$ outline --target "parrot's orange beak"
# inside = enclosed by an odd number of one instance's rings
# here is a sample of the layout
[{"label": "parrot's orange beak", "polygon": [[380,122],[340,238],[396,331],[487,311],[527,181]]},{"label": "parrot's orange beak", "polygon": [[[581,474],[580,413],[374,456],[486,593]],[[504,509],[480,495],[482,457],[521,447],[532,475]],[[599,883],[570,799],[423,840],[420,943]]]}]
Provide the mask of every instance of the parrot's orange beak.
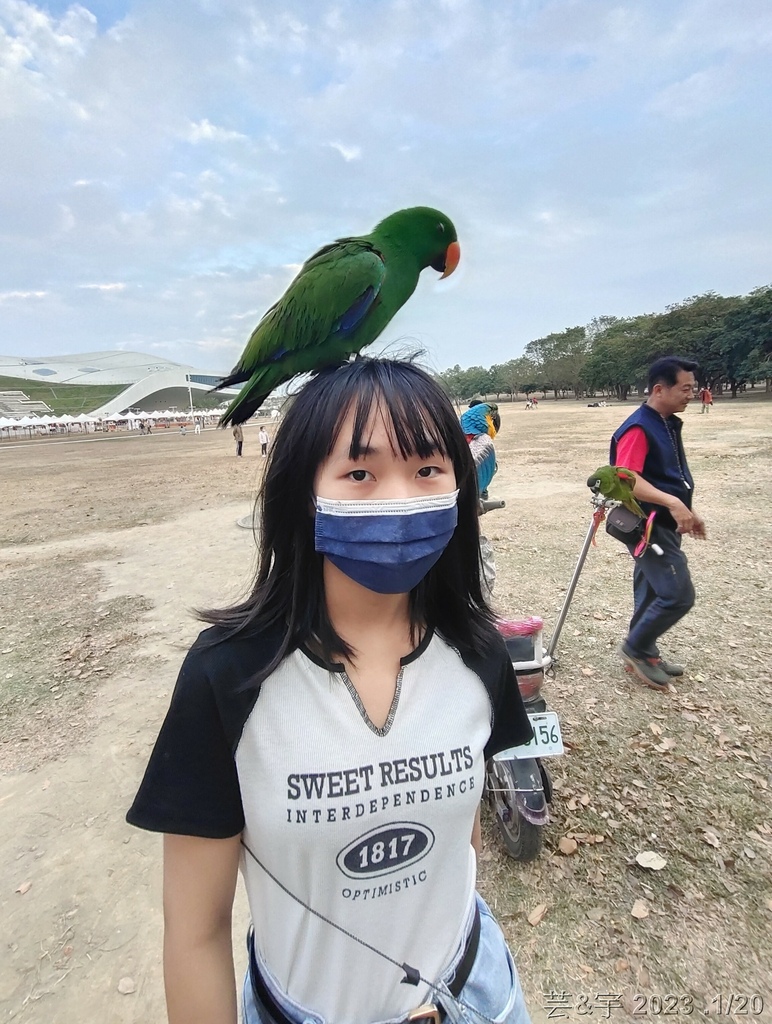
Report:
[{"label": "parrot's orange beak", "polygon": [[445,268],[440,279],[443,279],[451,275],[458,265],[460,258],[460,246],[458,242],[454,240],[448,247],[445,254]]}]

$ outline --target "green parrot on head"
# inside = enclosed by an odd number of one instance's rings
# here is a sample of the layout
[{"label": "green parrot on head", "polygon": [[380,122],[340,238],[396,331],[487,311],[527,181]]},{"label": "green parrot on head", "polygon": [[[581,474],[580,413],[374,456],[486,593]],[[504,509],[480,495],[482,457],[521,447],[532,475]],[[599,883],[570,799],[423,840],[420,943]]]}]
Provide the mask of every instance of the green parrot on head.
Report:
[{"label": "green parrot on head", "polygon": [[421,271],[429,266],[447,278],[459,263],[460,250],[454,225],[442,212],[426,207],[415,207],[396,212],[383,220],[367,235],[340,239],[314,253],[305,263],[280,300],[266,312],[252,334],[235,369],[218,384],[218,389],[247,382],[221,418],[220,426],[242,423],[252,416],[274,389],[297,375],[315,371],[343,361],[375,340],[416,288]]},{"label": "green parrot on head", "polygon": [[606,498],[620,502],[629,510],[640,516],[645,518],[646,514],[633,496],[633,490],[637,475],[627,468],[608,465],[599,468],[587,479],[587,486],[598,491]]}]

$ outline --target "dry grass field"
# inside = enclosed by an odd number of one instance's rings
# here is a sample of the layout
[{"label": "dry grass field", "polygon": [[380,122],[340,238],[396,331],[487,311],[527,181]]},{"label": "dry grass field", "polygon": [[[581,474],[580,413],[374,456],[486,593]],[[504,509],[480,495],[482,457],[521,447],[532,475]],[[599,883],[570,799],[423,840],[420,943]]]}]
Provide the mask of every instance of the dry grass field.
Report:
[{"label": "dry grass field", "polygon": [[[772,587],[770,576],[772,477],[772,401],[746,398],[718,401],[709,417],[693,407],[686,411],[685,442],[696,483],[696,504],[708,522],[708,542],[686,541],[699,603],[667,639],[664,653],[687,663],[687,673],[667,695],[640,688],[623,672],[616,654],[631,608],[631,561],[623,547],[602,533],[591,550],[559,647],[559,663],[545,693],[561,718],[568,753],[550,763],[557,788],[540,860],[525,866],[508,859],[487,814],[480,885],[511,940],[534,1021],[643,1020],[772,1021]],[[164,1020],[161,974],[160,840],[127,827],[123,820],[165,710],[183,652],[198,630],[190,608],[227,603],[249,580],[254,539],[235,522],[248,512],[262,470],[256,428],[249,427],[241,460],[224,432],[74,439],[51,443],[0,443],[3,515],[0,524],[0,904],[5,954],[0,961],[0,1019],[50,1024],[78,1021],[131,1022]],[[498,558],[497,607],[509,616],[541,614],[549,635],[590,520],[586,476],[606,460],[608,436],[633,405],[591,410],[582,403],[544,400],[535,412],[504,403],[498,473],[490,492],[508,503],[483,521]],[[666,864],[658,872],[638,866],[635,856],[648,849],[660,854]],[[247,912],[240,896],[234,928],[239,951]],[[575,853],[559,852],[563,837],[575,839]]]}]

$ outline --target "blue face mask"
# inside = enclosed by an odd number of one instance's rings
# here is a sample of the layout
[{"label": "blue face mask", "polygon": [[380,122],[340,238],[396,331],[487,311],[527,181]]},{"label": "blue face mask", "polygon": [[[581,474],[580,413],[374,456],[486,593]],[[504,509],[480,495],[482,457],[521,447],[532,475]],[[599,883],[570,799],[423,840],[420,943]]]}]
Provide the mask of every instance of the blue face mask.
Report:
[{"label": "blue face mask", "polygon": [[315,549],[326,556],[343,573],[367,589],[384,594],[407,593],[419,583],[438,560],[449,542],[457,524],[457,491],[445,494],[402,499],[359,501],[316,498]]}]

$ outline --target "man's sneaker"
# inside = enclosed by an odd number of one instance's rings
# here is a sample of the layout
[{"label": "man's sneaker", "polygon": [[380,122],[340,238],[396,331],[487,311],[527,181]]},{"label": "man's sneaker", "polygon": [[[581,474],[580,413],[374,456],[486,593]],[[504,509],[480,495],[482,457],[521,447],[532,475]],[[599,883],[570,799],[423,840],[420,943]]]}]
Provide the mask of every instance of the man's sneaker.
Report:
[{"label": "man's sneaker", "polygon": [[661,658],[655,660],[668,676],[673,677],[679,677],[683,675],[685,670],[684,666],[674,663],[669,662]]},{"label": "man's sneaker", "polygon": [[624,644],[620,648],[619,652],[625,664],[626,671],[635,676],[637,680],[650,688],[662,691],[668,691],[670,683],[670,677],[664,669],[658,663],[658,659],[651,659],[635,657]]}]

